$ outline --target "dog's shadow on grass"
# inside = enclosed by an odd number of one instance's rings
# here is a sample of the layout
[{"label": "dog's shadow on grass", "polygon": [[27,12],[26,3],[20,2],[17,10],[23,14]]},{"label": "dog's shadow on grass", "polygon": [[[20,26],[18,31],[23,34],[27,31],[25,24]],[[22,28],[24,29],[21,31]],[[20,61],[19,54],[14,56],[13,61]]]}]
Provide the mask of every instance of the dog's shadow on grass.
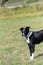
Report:
[{"label": "dog's shadow on grass", "polygon": [[43,56],[43,53],[41,53],[36,56],[34,57],[37,58]]}]

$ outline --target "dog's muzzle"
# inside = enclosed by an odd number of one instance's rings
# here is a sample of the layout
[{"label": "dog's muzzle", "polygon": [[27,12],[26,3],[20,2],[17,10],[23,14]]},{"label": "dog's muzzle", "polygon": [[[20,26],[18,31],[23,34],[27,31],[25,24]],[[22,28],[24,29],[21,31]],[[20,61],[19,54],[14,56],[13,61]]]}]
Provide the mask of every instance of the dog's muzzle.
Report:
[{"label": "dog's muzzle", "polygon": [[22,36],[25,36],[24,32],[23,34],[22,32]]}]

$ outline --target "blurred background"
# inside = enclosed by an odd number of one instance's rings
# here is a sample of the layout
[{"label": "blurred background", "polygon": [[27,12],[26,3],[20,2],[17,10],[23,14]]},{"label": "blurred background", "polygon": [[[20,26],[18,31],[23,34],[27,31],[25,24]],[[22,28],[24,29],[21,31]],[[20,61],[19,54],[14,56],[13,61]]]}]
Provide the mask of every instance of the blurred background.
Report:
[{"label": "blurred background", "polygon": [[[0,0],[0,14],[5,17],[8,18],[11,18],[10,14],[11,15],[14,16],[12,18],[20,17],[25,17],[38,16],[42,16],[43,14],[43,0]],[[4,7],[4,8],[3,9],[3,7]],[[3,13],[3,14],[2,15],[2,13]],[[37,13],[38,13],[38,14],[37,15]],[[19,15],[18,16],[18,14],[19,14]],[[9,14],[9,17],[8,16]]]}]

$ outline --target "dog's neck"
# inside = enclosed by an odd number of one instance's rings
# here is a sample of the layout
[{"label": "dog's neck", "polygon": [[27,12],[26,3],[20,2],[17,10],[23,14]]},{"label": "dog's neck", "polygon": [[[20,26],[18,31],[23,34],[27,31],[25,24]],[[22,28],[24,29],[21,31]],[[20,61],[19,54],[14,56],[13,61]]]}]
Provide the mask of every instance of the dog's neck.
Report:
[{"label": "dog's neck", "polygon": [[32,34],[32,32],[30,30],[29,33],[27,35],[27,43],[30,44],[30,38]]},{"label": "dog's neck", "polygon": [[28,35],[27,33],[27,37],[30,37],[32,35],[32,31],[29,31]]}]

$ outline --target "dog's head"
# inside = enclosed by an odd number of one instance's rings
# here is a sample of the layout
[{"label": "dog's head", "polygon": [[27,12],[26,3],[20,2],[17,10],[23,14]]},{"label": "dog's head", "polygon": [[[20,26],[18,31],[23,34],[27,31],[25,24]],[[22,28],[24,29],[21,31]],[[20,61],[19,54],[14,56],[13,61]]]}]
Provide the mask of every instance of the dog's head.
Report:
[{"label": "dog's head", "polygon": [[25,27],[27,28],[21,27],[20,29],[22,33],[23,34],[21,35],[26,37],[29,32],[30,27]]}]

